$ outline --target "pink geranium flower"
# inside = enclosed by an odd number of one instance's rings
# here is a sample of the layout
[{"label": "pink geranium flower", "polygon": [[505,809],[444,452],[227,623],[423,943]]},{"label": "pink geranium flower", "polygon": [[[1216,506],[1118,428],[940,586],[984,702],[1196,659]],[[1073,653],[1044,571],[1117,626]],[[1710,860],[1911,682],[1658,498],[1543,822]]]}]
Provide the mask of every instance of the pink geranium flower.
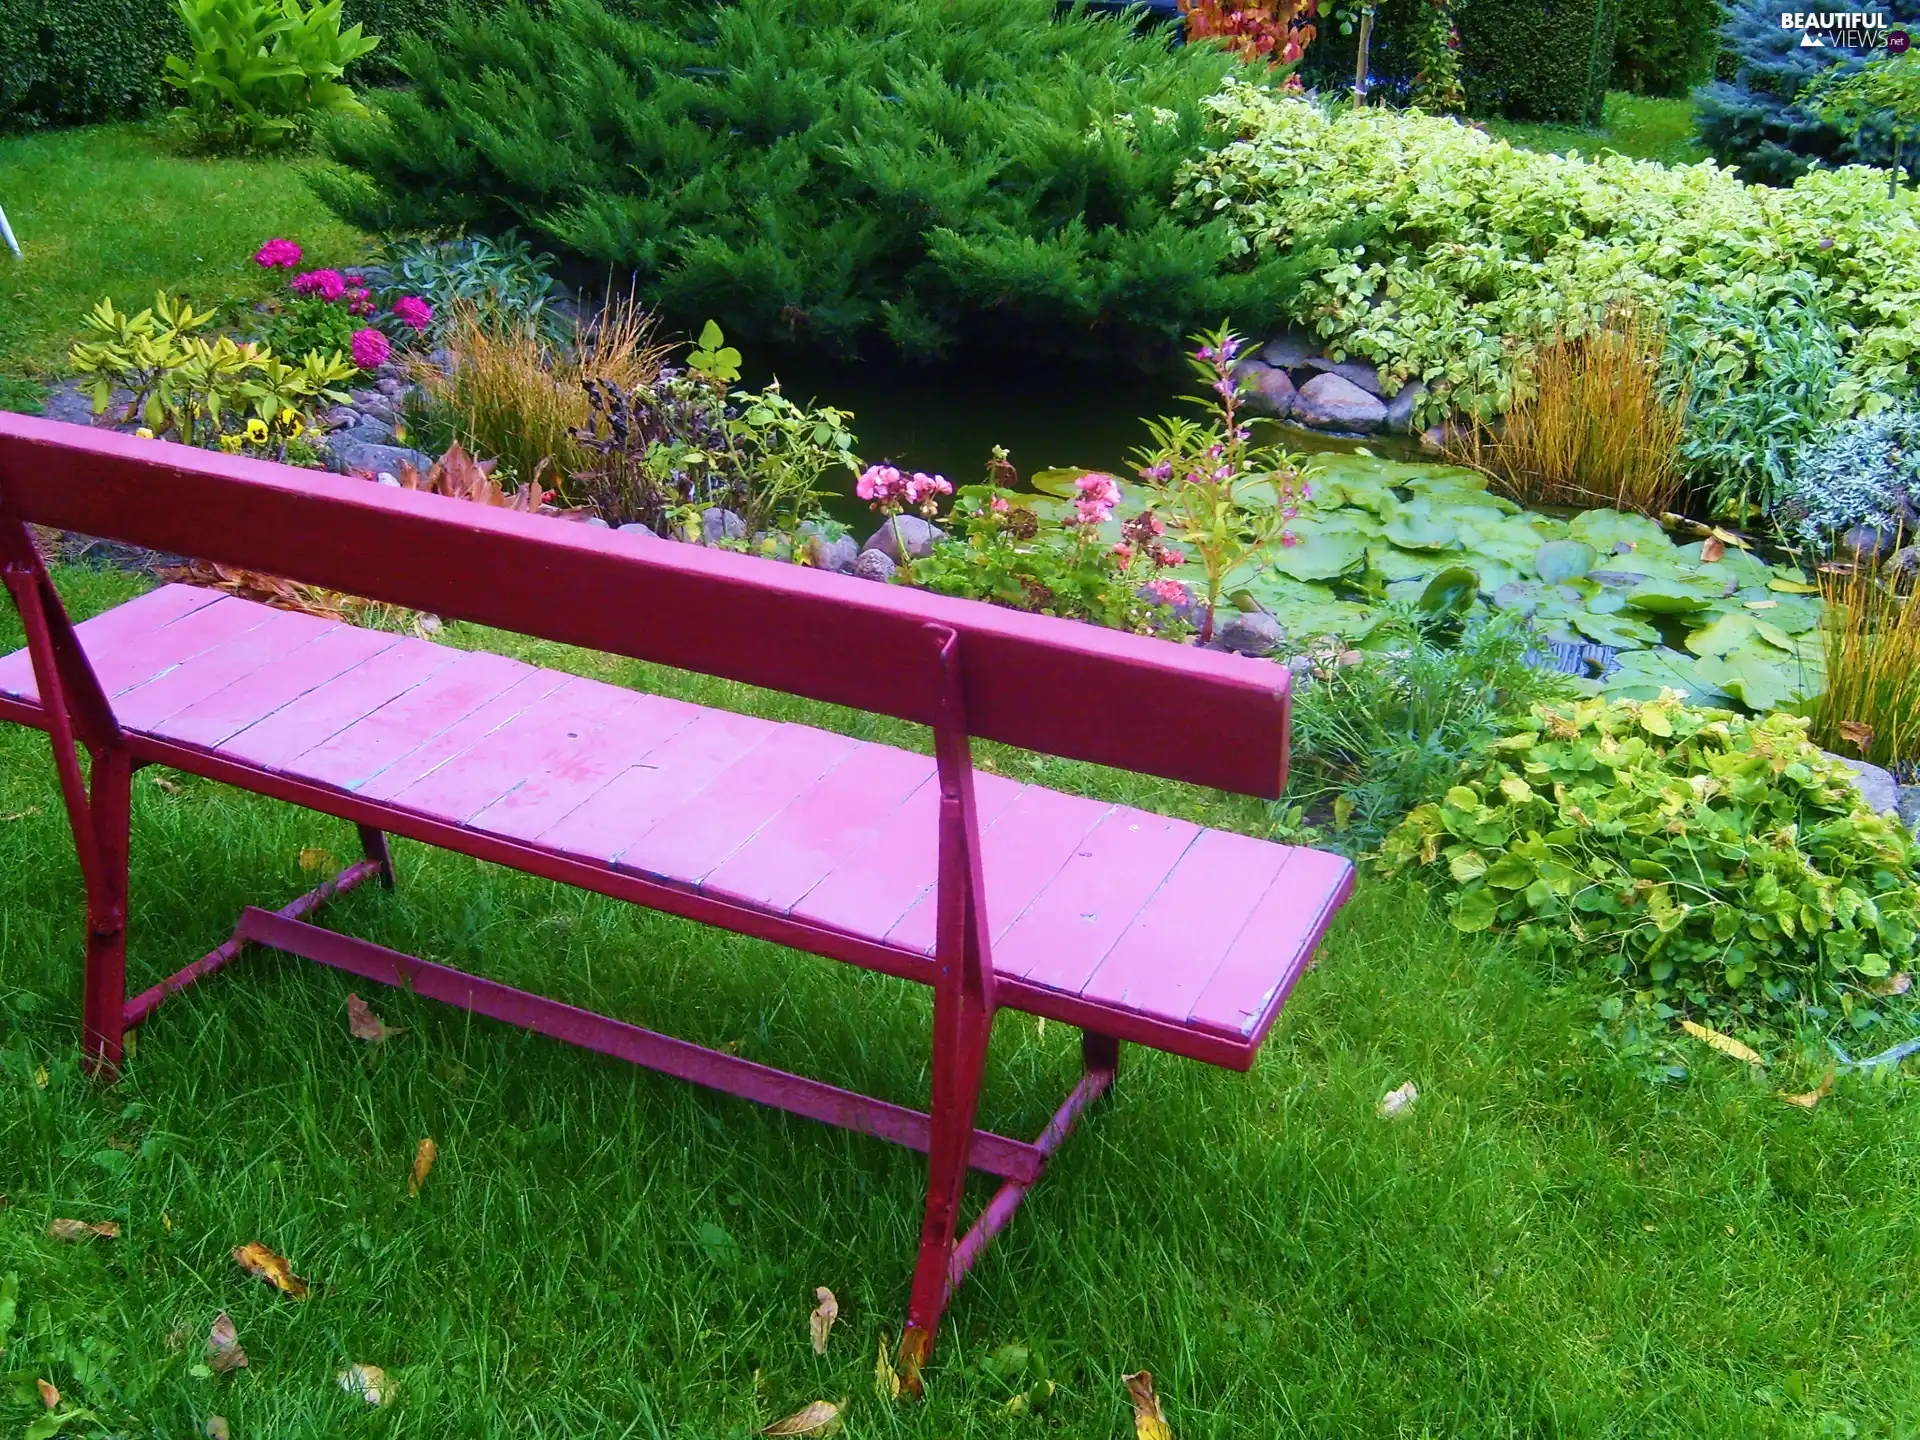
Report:
[{"label": "pink geranium flower", "polygon": [[291,268],[298,265],[303,257],[303,251],[298,244],[288,239],[276,237],[263,244],[254,256],[256,263],[263,268]]},{"label": "pink geranium flower", "polygon": [[876,505],[887,504],[899,498],[904,492],[906,481],[899,470],[894,466],[874,465],[867,468],[859,477],[856,484],[857,497]]},{"label": "pink geranium flower", "polygon": [[1157,602],[1171,606],[1179,606],[1188,602],[1189,594],[1185,586],[1179,581],[1164,578],[1150,582],[1144,587],[1148,596]]},{"label": "pink geranium flower", "polygon": [[385,335],[373,328],[362,328],[354,332],[350,338],[350,351],[355,364],[366,370],[373,370],[386,363],[391,353],[391,343]]},{"label": "pink geranium flower", "polygon": [[295,277],[290,283],[290,288],[297,294],[315,296],[329,302],[336,302],[345,295],[347,288],[346,280],[338,270],[322,269],[307,272]]},{"label": "pink geranium flower", "polygon": [[929,506],[937,495],[952,494],[952,485],[942,476],[917,472],[906,482],[905,494],[909,504],[916,506]]},{"label": "pink geranium flower", "polygon": [[406,294],[393,303],[392,312],[396,319],[418,333],[424,333],[432,320],[434,312],[432,306],[423,298]]},{"label": "pink geranium flower", "polygon": [[1118,483],[1110,476],[1098,473],[1088,473],[1075,482],[1080,495],[1076,503],[1076,520],[1080,525],[1097,526],[1107,521],[1120,499]]}]

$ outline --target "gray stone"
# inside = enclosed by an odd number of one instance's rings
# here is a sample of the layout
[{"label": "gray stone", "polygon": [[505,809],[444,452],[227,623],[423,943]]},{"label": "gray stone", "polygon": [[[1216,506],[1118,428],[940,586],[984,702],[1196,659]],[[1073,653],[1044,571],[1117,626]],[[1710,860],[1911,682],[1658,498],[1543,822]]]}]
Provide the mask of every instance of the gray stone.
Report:
[{"label": "gray stone", "polygon": [[363,420],[349,429],[334,431],[324,437],[324,442],[331,452],[337,454],[347,447],[358,446],[390,446],[394,441],[394,433],[391,427],[371,421]]},{"label": "gray stone", "polygon": [[1300,389],[1295,399],[1292,413],[1295,420],[1317,429],[1377,434],[1385,424],[1387,409],[1380,399],[1338,374],[1323,373],[1316,376]]},{"label": "gray stone", "polygon": [[1448,435],[1447,428],[1444,424],[1435,424],[1420,433],[1419,442],[1422,452],[1429,454],[1441,454],[1445,452]]},{"label": "gray stone", "polygon": [[1840,546],[1842,550],[1852,553],[1860,563],[1876,565],[1893,551],[1897,537],[1891,533],[1873,525],[1861,524],[1848,529],[1841,538]]},{"label": "gray stone", "polygon": [[945,537],[945,531],[917,516],[902,515],[886,521],[868,540],[865,549],[879,551],[898,563],[901,559],[900,546],[904,545],[908,556],[917,559],[929,556],[935,542]]},{"label": "gray stone", "polygon": [[857,542],[849,535],[829,537],[816,531],[808,531],[804,536],[800,551],[808,565],[820,570],[835,573],[844,573],[851,570],[861,551]]},{"label": "gray stone", "polygon": [[703,543],[714,546],[724,540],[740,539],[746,535],[746,524],[740,516],[730,510],[719,507],[709,507],[702,511],[701,524]]},{"label": "gray stone", "polygon": [[378,484],[392,488],[401,488],[399,479],[391,472],[383,471],[374,477]]},{"label": "gray stone", "polygon": [[1278,621],[1269,614],[1236,612],[1217,628],[1210,644],[1216,649],[1251,655],[1265,655],[1278,648],[1282,641],[1283,633]]},{"label": "gray stone", "polygon": [[424,475],[431,467],[433,459],[422,452],[409,448],[377,443],[333,443],[329,445],[333,469],[340,473],[363,473],[374,475],[384,471],[396,473],[409,465]]},{"label": "gray stone", "polygon": [[595,515],[587,518],[583,523],[590,527],[605,529],[611,529],[610,523],[601,516]]},{"label": "gray stone", "polygon": [[1306,367],[1315,371],[1336,375],[1376,398],[1382,397],[1383,389],[1376,366],[1369,362],[1353,359],[1337,362],[1322,356],[1312,356],[1306,362]]},{"label": "gray stone", "polygon": [[1897,812],[1900,817],[1915,834],[1920,838],[1920,785],[1901,787],[1897,802]]},{"label": "gray stone", "polygon": [[658,539],[657,534],[649,526],[636,522],[628,522],[617,527],[617,533],[629,536],[636,539]]},{"label": "gray stone", "polygon": [[333,406],[319,414],[316,418],[318,426],[329,431],[351,430],[362,423],[362,418],[358,412],[346,406]]},{"label": "gray stone", "polygon": [[109,416],[122,413],[131,398],[117,391],[106,414],[95,417],[91,395],[82,391],[78,385],[68,382],[57,386],[47,395],[42,413],[46,419],[88,426],[105,422]]},{"label": "gray stone", "polygon": [[1237,365],[1234,374],[1248,410],[1255,414],[1282,420],[1289,415],[1294,405],[1296,389],[1287,370],[1268,365],[1258,360],[1246,360]]},{"label": "gray stone", "polygon": [[1419,401],[1427,392],[1424,382],[1416,380],[1401,387],[1387,404],[1385,422],[1388,432],[1398,436],[1412,433],[1414,412]]},{"label": "gray stone", "polygon": [[1318,345],[1310,336],[1298,330],[1288,329],[1268,341],[1259,352],[1259,357],[1270,366],[1287,369],[1300,368],[1318,355]]},{"label": "gray stone", "polygon": [[396,397],[402,395],[407,388],[403,380],[390,376],[384,376],[376,381],[376,388],[380,393],[389,397]]},{"label": "gray stone", "polygon": [[853,563],[851,573],[860,578],[884,582],[889,581],[898,567],[891,556],[877,549],[868,549],[860,552]]},{"label": "gray stone", "polygon": [[1877,814],[1899,810],[1899,787],[1891,774],[1881,767],[1827,752],[1830,758],[1837,761],[1853,772],[1853,783],[1871,809]]},{"label": "gray stone", "polygon": [[1910,583],[1920,578],[1920,547],[1906,546],[1896,552],[1886,561],[1883,572],[1888,579],[1897,583]]}]

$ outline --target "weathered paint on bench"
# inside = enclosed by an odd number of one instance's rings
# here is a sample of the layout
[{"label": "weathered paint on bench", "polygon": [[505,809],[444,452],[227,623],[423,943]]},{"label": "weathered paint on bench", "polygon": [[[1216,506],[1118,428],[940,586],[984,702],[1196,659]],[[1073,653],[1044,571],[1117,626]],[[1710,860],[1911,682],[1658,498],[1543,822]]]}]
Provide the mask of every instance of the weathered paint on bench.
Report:
[{"label": "weathered paint on bench", "polygon": [[[29,649],[0,660],[0,716],[49,730],[90,898],[85,1050],[103,1070],[120,1065],[123,1030],[258,942],[675,1075],[929,1152],[929,1198],[904,1347],[910,1369],[925,1357],[948,1297],[1082,1113],[1111,1083],[1121,1039],[1239,1069],[1248,1066],[1352,882],[1347,861],[972,771],[970,735],[1271,797],[1284,783],[1285,669],[694,547],[635,543],[601,530],[40,421],[0,416],[0,568],[28,626]],[[389,832],[935,987],[933,1094],[930,1115],[836,1089],[317,928],[303,919],[332,895],[375,877],[392,884]],[[934,756],[648,695],[490,655],[284,612],[201,589],[169,585],[76,627],[69,626],[23,527],[29,521],[80,530],[930,723]],[[156,761],[357,823],[369,858],[277,912],[249,908],[225,945],[130,1001],[124,989],[128,776]],[[1042,1135],[1030,1144],[976,1129],[973,1117],[995,1009],[1020,1008],[1085,1030],[1086,1074]],[[1006,1181],[966,1236],[956,1235],[961,1186],[970,1167]],[[91,786],[78,768],[76,740],[92,752]]]}]

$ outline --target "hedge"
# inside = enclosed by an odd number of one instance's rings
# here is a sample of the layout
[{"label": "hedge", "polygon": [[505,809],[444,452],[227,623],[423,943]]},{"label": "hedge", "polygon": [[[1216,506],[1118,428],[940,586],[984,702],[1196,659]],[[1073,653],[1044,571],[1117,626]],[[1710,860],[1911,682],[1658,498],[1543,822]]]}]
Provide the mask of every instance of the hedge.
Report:
[{"label": "hedge", "polygon": [[[138,117],[170,104],[175,93],[162,82],[164,56],[184,50],[185,38],[173,0],[0,0],[0,131]],[[495,8],[501,0],[345,0],[344,15],[384,41],[381,47],[354,68],[350,78],[363,85],[398,78],[393,58],[402,37],[427,30],[458,7]],[[638,10],[640,0],[625,0],[612,8]]]},{"label": "hedge", "polygon": [[1617,0],[1612,87],[1646,95],[1680,97],[1711,77],[1718,48],[1718,29],[1724,10],[1719,0]]},{"label": "hedge", "polygon": [[1612,65],[1617,0],[1458,0],[1455,15],[1464,57],[1464,80],[1470,113],[1580,125],[1600,123]]}]

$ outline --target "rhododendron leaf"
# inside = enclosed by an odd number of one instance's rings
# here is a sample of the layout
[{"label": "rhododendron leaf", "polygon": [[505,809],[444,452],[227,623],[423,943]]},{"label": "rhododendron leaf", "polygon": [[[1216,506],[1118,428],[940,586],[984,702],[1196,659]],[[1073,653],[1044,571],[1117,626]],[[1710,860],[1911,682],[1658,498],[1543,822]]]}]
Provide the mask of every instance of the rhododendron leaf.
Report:
[{"label": "rhododendron leaf", "polygon": [[294,1274],[287,1260],[258,1242],[251,1242],[234,1249],[232,1253],[234,1260],[250,1274],[269,1283],[275,1288],[295,1299],[308,1298],[310,1288],[307,1282]]}]

